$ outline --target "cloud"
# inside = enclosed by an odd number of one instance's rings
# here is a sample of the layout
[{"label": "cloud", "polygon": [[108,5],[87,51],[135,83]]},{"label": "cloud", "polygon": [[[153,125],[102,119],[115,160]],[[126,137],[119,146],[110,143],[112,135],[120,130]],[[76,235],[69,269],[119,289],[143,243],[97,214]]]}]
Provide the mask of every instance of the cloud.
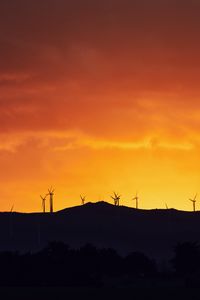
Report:
[{"label": "cloud", "polygon": [[40,132],[26,132],[15,134],[6,135],[4,134],[0,134],[1,141],[0,146],[0,152],[3,151],[9,152],[13,154],[20,152],[22,148],[26,148],[26,144],[27,145],[34,143],[36,149],[40,151],[49,152],[66,152],[69,150],[73,150],[86,148],[93,151],[104,150],[111,150],[115,149],[127,151],[143,150],[151,150],[162,149],[166,151],[171,151],[175,150],[186,151],[193,150],[197,145],[197,139],[192,141],[176,140],[176,142],[157,137],[147,136],[143,138],[128,142],[126,141],[103,139],[92,136],[85,135],[83,132],[77,131],[68,131],[63,132],[59,131],[58,132],[52,131]]},{"label": "cloud", "polygon": [[[81,184],[84,189],[87,182],[89,190],[97,186],[97,182],[103,182],[106,171],[106,182],[118,182],[120,187],[124,177],[116,176],[115,168],[126,169],[126,178],[132,177],[132,169],[136,167],[138,178],[145,179],[147,187],[153,170],[160,177],[164,166],[167,176],[173,179],[174,165],[178,166],[176,175],[187,181],[187,175],[192,165],[191,182],[198,182],[196,167],[199,155],[200,105],[200,95],[199,82],[200,70],[199,15],[200,3],[196,0],[103,0],[99,1],[85,0],[45,0],[41,1],[29,0],[8,1],[0,0],[0,7],[0,128],[0,161],[4,171],[1,175],[1,181],[21,182],[21,187],[30,182],[43,184],[50,181],[68,181],[72,187]],[[165,174],[159,183],[165,185]],[[101,181],[95,177],[102,173]],[[155,181],[156,191],[159,184]],[[131,181],[129,190],[133,189]],[[140,171],[141,165],[144,170]],[[180,181],[181,190],[183,185]]]},{"label": "cloud", "polygon": [[41,2],[30,0],[19,0],[16,4],[3,0],[0,4],[0,19],[1,33],[0,54],[2,58],[0,72],[0,96],[1,130],[6,131],[74,130],[79,129],[90,135],[97,135],[104,138],[124,139],[128,141],[140,135],[144,137],[154,130],[155,134],[184,135],[188,128],[194,128],[198,131],[199,126],[197,118],[193,119],[194,114],[200,110],[199,97],[199,72],[200,68],[198,35],[200,24],[198,15],[199,1],[118,1],[81,1],[45,0]]},{"label": "cloud", "polygon": [[1,54],[4,58],[1,67],[2,72],[32,71],[36,73],[35,82],[46,81],[57,81],[72,78],[84,83],[95,83],[95,78],[102,81],[104,86],[109,79],[111,85],[119,84],[137,88],[138,84],[147,90],[160,88],[171,89],[188,82],[189,86],[197,85],[191,76],[191,71],[198,74],[199,57],[198,32],[199,26],[198,9],[200,4],[196,1],[132,1],[86,1],[83,5],[82,1],[50,1],[45,0],[41,3],[32,1],[18,1],[17,5],[11,4],[3,0],[0,5],[1,16],[0,21],[1,29]]}]

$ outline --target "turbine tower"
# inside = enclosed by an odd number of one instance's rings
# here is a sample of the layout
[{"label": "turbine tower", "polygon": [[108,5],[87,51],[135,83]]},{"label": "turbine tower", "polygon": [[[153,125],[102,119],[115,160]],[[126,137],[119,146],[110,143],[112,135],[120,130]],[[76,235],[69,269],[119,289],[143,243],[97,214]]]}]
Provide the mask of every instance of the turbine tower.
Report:
[{"label": "turbine tower", "polygon": [[42,198],[42,203],[43,213],[47,212],[46,211],[46,205],[45,201],[46,203],[46,198],[48,195],[47,193],[45,197],[42,197],[40,194],[41,200]]},{"label": "turbine tower", "polygon": [[85,198],[87,197],[80,195],[82,205],[86,204],[85,203]]},{"label": "turbine tower", "polygon": [[14,206],[13,204],[10,211],[11,214],[13,212]]},{"label": "turbine tower", "polygon": [[121,195],[116,194],[118,193],[113,192],[114,196],[111,196],[111,197],[114,201],[114,205],[117,206],[119,206],[119,202],[121,197]]},{"label": "turbine tower", "polygon": [[11,239],[13,236],[13,212],[14,206],[13,204],[10,211],[9,220],[9,235]]},{"label": "turbine tower", "polygon": [[139,205],[138,204],[139,196],[138,198],[138,193],[136,193],[136,196],[131,200],[136,201],[136,209],[138,209]]},{"label": "turbine tower", "polygon": [[56,190],[52,189],[52,186],[49,190],[48,188],[48,192],[50,193],[46,194],[50,196],[50,213],[53,213],[53,201],[54,191]]},{"label": "turbine tower", "polygon": [[189,199],[193,204],[193,210],[195,213],[196,209],[196,203],[197,193],[194,198],[195,199]]}]

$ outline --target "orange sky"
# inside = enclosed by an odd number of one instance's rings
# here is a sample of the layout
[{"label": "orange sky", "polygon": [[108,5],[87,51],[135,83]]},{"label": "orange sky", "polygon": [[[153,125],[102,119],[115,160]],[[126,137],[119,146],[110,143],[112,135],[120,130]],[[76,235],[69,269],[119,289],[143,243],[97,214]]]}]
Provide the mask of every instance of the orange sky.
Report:
[{"label": "orange sky", "polygon": [[[140,208],[164,208],[166,203],[170,207],[191,211],[192,205],[187,199],[200,191],[200,91],[199,83],[200,73],[200,44],[199,39],[200,23],[199,19],[200,3],[196,0],[136,0],[103,0],[99,1],[85,0],[45,0],[41,1],[29,0],[19,0],[12,3],[6,0],[1,0],[0,5],[0,162],[1,169],[0,178],[1,199],[0,210],[9,210],[14,203],[16,211],[36,211],[41,210],[40,194],[45,194],[47,189],[52,184],[55,188],[55,210],[80,204],[79,193],[85,194],[88,201],[97,201],[101,199],[111,202],[110,195],[113,190],[122,194],[122,204],[133,206],[132,198],[138,189],[141,198]],[[200,210],[200,197],[196,208]]]}]

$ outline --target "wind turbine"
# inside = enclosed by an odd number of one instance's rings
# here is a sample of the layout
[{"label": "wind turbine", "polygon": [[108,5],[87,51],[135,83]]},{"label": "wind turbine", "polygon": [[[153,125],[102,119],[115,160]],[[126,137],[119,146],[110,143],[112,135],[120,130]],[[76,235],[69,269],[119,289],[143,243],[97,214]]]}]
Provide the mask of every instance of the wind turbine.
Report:
[{"label": "wind turbine", "polygon": [[13,204],[10,211],[11,214],[13,212],[14,206]]},{"label": "wind turbine", "polygon": [[136,201],[136,208],[137,210],[139,206],[138,205],[138,199],[139,201],[138,193],[136,193],[136,196],[131,200]]},{"label": "wind turbine", "polygon": [[82,205],[86,204],[85,203],[85,198],[87,197],[80,195]]},{"label": "wind turbine", "polygon": [[46,194],[50,196],[50,213],[53,213],[53,201],[54,191],[56,190],[52,189],[52,186],[49,190],[48,188],[48,192],[50,193]]},{"label": "wind turbine", "polygon": [[46,205],[45,201],[46,203],[46,198],[48,195],[47,193],[45,197],[42,197],[40,194],[41,200],[42,198],[42,203],[43,213],[47,212],[46,211]]},{"label": "wind turbine", "polygon": [[114,194],[115,195],[110,197],[114,200],[114,205],[117,206],[119,206],[119,201],[121,197],[121,195],[116,194],[118,193],[113,192]]},{"label": "wind turbine", "polygon": [[9,222],[9,233],[11,239],[13,236],[13,212],[14,206],[13,204],[10,211]]},{"label": "wind turbine", "polygon": [[196,203],[197,193],[194,198],[195,199],[189,199],[193,204],[193,210],[195,213],[196,209]]}]

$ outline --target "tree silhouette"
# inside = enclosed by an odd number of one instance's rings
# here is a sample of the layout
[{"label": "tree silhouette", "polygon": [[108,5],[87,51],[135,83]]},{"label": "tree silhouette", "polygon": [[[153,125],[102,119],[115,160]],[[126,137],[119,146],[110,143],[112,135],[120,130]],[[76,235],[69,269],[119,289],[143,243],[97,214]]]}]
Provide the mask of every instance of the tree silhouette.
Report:
[{"label": "tree silhouette", "polygon": [[134,252],[126,257],[120,256],[115,250],[110,248],[106,249],[105,248],[99,249],[91,244],[87,244],[79,249],[72,249],[62,242],[53,241],[49,243],[44,249],[37,252],[28,253],[6,252],[0,252],[0,263],[1,267],[0,272],[0,286],[75,286],[73,287],[86,286],[91,287],[102,286],[105,282],[111,278],[120,282],[127,274],[134,277],[151,276],[155,269],[154,263],[147,257],[141,253]]},{"label": "tree silhouette", "polygon": [[123,269],[122,264],[123,266],[123,259],[119,255],[114,249],[109,248],[107,249],[103,249],[99,250],[99,260],[100,270],[102,274],[110,275],[112,276],[119,275],[121,272],[122,274]]},{"label": "tree silhouette", "polygon": [[194,242],[186,242],[182,243],[179,243],[175,248],[175,255],[171,262],[175,270],[178,274],[186,275],[195,273],[199,270],[200,266],[200,251],[198,243]]},{"label": "tree silhouette", "polygon": [[156,272],[156,265],[154,261],[148,258],[145,254],[138,252],[133,252],[129,254],[125,259],[124,265],[126,273],[130,274],[128,275],[143,276],[153,274]]}]

